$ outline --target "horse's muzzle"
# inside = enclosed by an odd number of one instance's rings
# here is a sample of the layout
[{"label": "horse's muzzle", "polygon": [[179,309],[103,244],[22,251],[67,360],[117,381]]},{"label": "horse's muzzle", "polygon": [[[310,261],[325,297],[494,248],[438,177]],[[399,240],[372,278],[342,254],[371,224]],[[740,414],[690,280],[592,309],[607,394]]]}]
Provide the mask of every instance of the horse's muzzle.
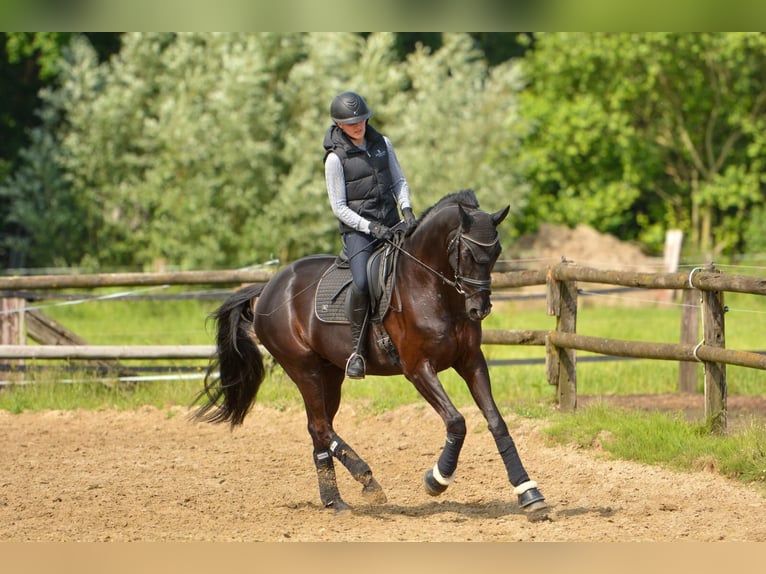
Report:
[{"label": "horse's muzzle", "polygon": [[473,303],[471,299],[466,300],[467,305],[467,309],[466,309],[469,319],[475,321],[481,321],[490,314],[492,306],[488,299],[477,302],[479,304]]}]

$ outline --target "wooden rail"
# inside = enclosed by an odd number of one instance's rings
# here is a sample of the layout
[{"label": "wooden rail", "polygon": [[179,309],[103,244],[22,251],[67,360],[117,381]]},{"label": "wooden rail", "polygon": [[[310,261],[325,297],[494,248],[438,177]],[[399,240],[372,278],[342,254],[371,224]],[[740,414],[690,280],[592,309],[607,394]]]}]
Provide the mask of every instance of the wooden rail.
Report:
[{"label": "wooden rail", "polygon": [[752,368],[766,370],[766,355],[752,352],[733,350],[707,345],[688,345],[609,339],[594,337],[559,331],[551,331],[548,335],[552,343],[556,346],[614,356],[662,360],[697,362],[718,362]]},{"label": "wooden rail", "polygon": [[215,347],[210,345],[165,345],[143,346],[133,345],[127,346],[115,345],[0,345],[0,358],[11,359],[85,359],[93,360],[100,359],[112,359],[116,360],[125,359],[190,359],[211,358],[215,351]]},{"label": "wooden rail", "polygon": [[119,273],[62,275],[12,276],[0,276],[0,290],[86,288],[92,288],[122,286],[190,285],[195,284],[227,284],[267,282],[273,274],[271,270],[261,269],[251,270],[191,271],[181,272],[139,273]]}]

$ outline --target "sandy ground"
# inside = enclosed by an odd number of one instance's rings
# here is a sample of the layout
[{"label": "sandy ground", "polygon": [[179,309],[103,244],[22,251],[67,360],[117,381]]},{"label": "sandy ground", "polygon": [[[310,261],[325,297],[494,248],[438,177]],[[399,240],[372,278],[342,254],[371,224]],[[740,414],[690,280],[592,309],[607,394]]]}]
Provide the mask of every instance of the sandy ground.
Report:
[{"label": "sandy ground", "polygon": [[0,542],[44,541],[462,541],[766,541],[766,498],[763,491],[723,478],[711,472],[679,473],[629,462],[609,460],[602,451],[545,445],[538,422],[512,416],[506,417],[530,476],[537,480],[551,507],[547,521],[532,522],[518,509],[494,445],[478,409],[464,409],[469,430],[456,481],[440,498],[429,497],[422,488],[422,474],[433,465],[445,438],[441,420],[425,405],[417,404],[375,417],[356,411],[353,405],[342,405],[335,428],[368,462],[388,495],[388,503],[375,507],[363,503],[360,486],[339,467],[339,483],[344,499],[355,507],[352,514],[341,516],[320,507],[303,411],[280,411],[256,405],[242,427],[231,434],[226,427],[189,423],[185,409],[142,408],[136,411],[58,411],[15,415],[0,411],[0,429],[5,443],[0,451]]}]

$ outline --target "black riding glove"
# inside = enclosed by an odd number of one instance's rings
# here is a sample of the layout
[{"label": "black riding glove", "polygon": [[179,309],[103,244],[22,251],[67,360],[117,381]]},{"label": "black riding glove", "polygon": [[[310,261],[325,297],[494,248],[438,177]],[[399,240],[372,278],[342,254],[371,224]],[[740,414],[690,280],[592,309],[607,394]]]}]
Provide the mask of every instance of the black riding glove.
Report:
[{"label": "black riding glove", "polygon": [[417,226],[418,222],[411,208],[407,207],[402,210],[403,212],[404,220],[407,227],[407,234],[411,233]]},{"label": "black riding glove", "polygon": [[370,223],[370,231],[371,235],[377,239],[382,240],[389,240],[393,237],[393,233],[392,229],[382,224],[376,222]]}]

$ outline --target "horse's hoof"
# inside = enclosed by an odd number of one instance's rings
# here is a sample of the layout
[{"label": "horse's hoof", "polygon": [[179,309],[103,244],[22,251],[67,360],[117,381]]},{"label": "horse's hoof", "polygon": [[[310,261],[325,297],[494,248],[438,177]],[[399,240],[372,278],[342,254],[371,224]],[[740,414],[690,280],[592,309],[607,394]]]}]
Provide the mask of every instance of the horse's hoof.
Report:
[{"label": "horse's hoof", "polygon": [[543,500],[539,500],[527,505],[521,508],[526,514],[532,514],[538,512],[549,509],[549,505]]},{"label": "horse's hoof", "polygon": [[325,505],[325,508],[334,510],[336,515],[346,515],[352,513],[352,507],[346,503],[341,499],[337,499],[330,502]]},{"label": "horse's hoof", "polygon": [[383,504],[387,502],[387,498],[382,488],[376,480],[373,477],[370,482],[362,488],[362,492],[363,498],[370,504]]},{"label": "horse's hoof", "polygon": [[428,494],[432,496],[437,496],[443,493],[447,489],[448,485],[442,484],[436,480],[433,473],[433,469],[429,469],[425,474],[424,479],[424,483],[425,489]]},{"label": "horse's hoof", "polygon": [[518,501],[519,505],[526,515],[530,522],[536,522],[548,519],[549,507],[540,491],[536,488],[536,484],[532,481],[516,488],[521,491],[518,495]]},{"label": "horse's hoof", "polygon": [[529,488],[529,489],[518,495],[518,503],[521,508],[526,509],[526,508],[539,503],[545,504],[544,501],[544,497],[537,488]]}]

